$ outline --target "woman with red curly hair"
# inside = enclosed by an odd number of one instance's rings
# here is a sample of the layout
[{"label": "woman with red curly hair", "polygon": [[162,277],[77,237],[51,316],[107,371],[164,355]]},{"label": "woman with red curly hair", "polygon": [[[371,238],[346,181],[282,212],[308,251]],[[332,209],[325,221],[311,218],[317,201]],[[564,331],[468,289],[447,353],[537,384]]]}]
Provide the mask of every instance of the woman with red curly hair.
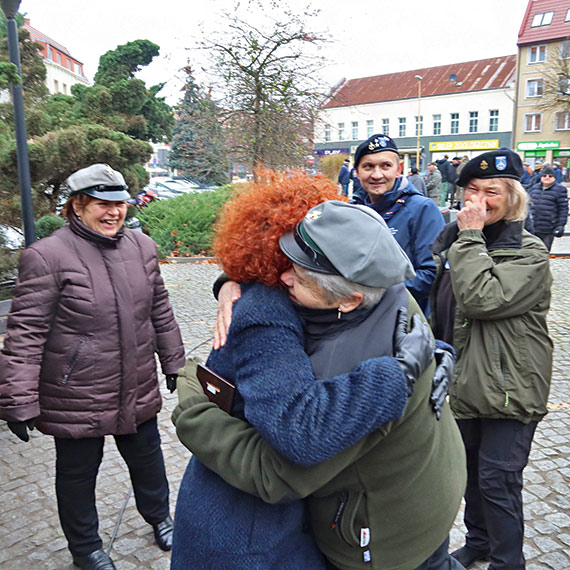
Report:
[{"label": "woman with red curly hair", "polygon": [[[316,381],[309,358],[304,351],[303,323],[288,295],[279,284],[280,276],[291,268],[291,261],[280,251],[279,238],[295,229],[311,207],[337,197],[335,186],[323,177],[310,177],[298,172],[284,174],[264,172],[249,189],[236,195],[225,207],[216,229],[215,253],[227,276],[242,283],[242,295],[236,303],[226,345],[210,354],[206,365],[238,387],[231,415],[246,420],[284,456],[297,463],[316,464],[335,456],[379,427],[400,417],[404,411],[413,374],[417,377],[431,362],[433,354],[432,340],[427,326],[415,326],[409,334],[400,326],[398,359],[388,356],[373,358],[334,378]],[[197,459],[192,457],[181,484],[176,509],[172,561],[172,570],[218,568],[238,570],[299,569],[325,570],[326,562],[305,526],[305,505],[298,500],[281,504],[267,504],[259,498],[232,487]],[[188,448],[192,446],[193,430],[186,430],[187,421],[207,420],[209,409],[202,393],[194,395],[183,381],[178,387],[180,403],[172,415],[179,437]],[[401,264],[407,275],[412,271],[409,261],[394,242],[402,256]],[[348,302],[338,307],[339,316],[354,309]],[[406,361],[421,362],[412,373]],[[192,366],[189,362],[181,374],[190,373]],[[382,292],[370,290],[377,300]],[[224,432],[213,434],[217,438],[224,438]]]}]

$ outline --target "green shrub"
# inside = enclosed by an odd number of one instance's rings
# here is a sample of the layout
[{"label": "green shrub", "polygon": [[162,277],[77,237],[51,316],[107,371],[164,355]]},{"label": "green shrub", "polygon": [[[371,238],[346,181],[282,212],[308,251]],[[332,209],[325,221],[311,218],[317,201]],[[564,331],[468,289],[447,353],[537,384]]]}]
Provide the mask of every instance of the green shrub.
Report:
[{"label": "green shrub", "polygon": [[153,202],[141,209],[137,216],[143,225],[144,231],[148,233],[158,246],[159,257],[163,258],[172,255],[182,256],[211,255],[211,246],[213,234],[213,225],[219,212],[223,205],[232,195],[232,187],[228,185],[211,191],[191,193],[172,199]]},{"label": "green shrub", "polygon": [[40,217],[35,223],[35,229],[36,237],[38,240],[48,236],[58,229],[62,227],[66,224],[66,220],[58,216],[52,215]]}]

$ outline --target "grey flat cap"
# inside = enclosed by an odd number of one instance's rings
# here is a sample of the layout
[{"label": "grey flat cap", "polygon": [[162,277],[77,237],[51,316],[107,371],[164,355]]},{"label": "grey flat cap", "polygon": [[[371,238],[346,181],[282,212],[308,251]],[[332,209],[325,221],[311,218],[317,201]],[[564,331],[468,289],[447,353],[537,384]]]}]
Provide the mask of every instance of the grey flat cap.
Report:
[{"label": "grey flat cap", "polygon": [[84,193],[94,198],[110,201],[121,201],[128,200],[130,197],[123,175],[106,164],[97,163],[85,168],[78,170],[67,178],[66,183],[70,190],[71,194]]},{"label": "grey flat cap", "polygon": [[312,208],[297,226],[295,231],[287,233],[280,238],[280,246],[283,253],[297,265],[316,272],[341,275],[349,281],[367,286],[387,288],[411,278],[415,275],[412,264],[392,235],[384,220],[371,208],[334,200],[322,203]]}]

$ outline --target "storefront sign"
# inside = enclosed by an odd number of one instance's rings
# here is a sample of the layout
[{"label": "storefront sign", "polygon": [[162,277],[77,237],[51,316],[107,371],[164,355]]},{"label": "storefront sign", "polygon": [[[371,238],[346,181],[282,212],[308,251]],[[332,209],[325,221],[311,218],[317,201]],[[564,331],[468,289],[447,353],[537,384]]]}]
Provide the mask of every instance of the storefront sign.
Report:
[{"label": "storefront sign", "polygon": [[554,157],[558,157],[565,156],[565,157],[570,156],[570,151],[569,149],[565,149],[565,150],[554,151],[553,154]]},{"label": "storefront sign", "polygon": [[525,142],[521,142],[517,144],[517,150],[522,151],[547,150],[552,149],[558,149],[560,146],[560,141],[529,141]]},{"label": "storefront sign", "polygon": [[429,142],[429,151],[459,151],[482,150],[490,150],[499,148],[499,139],[492,139],[490,140],[479,140],[457,141]]},{"label": "storefront sign", "polygon": [[337,149],[318,149],[313,151],[314,155],[321,156],[325,156],[341,154],[349,154],[349,148],[339,148]]},{"label": "storefront sign", "polygon": [[537,157],[545,157],[546,155],[546,151],[525,151],[524,156],[526,157],[524,158]]}]

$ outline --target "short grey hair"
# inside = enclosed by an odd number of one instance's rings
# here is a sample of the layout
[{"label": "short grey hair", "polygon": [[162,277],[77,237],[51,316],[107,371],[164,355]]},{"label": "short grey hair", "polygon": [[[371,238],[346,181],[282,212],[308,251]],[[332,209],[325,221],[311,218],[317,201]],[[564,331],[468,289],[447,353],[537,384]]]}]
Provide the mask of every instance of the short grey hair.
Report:
[{"label": "short grey hair", "polygon": [[321,273],[298,267],[298,269],[307,280],[318,288],[325,298],[328,303],[340,303],[353,295],[356,291],[363,295],[363,300],[360,307],[365,308],[371,308],[378,304],[385,292],[385,288],[367,286],[352,282],[339,275],[327,274]]}]

